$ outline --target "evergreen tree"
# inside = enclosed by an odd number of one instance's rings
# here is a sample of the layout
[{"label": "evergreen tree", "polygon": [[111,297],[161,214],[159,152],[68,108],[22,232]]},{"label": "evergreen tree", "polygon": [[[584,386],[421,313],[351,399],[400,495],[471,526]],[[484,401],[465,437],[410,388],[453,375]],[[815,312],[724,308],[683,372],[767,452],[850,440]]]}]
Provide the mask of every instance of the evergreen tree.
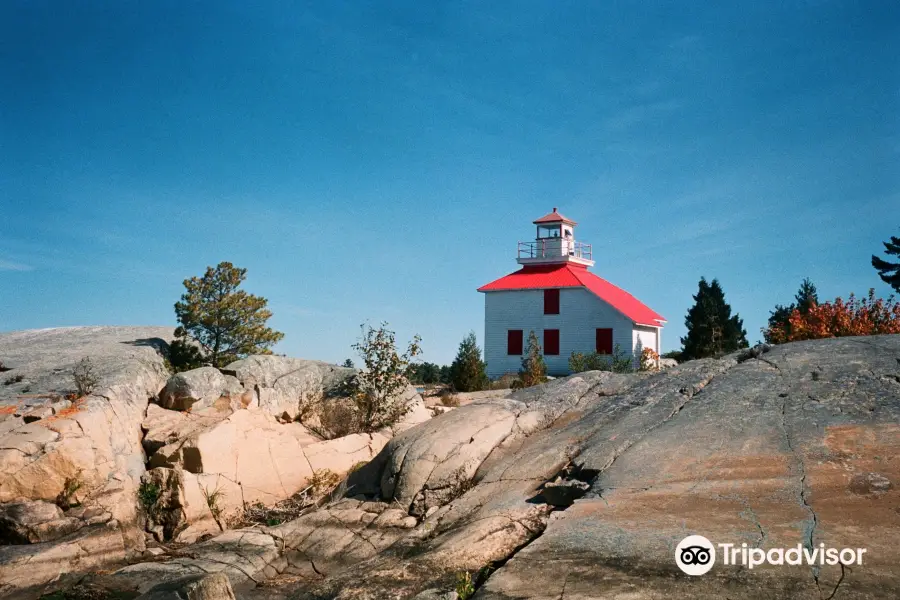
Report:
[{"label": "evergreen tree", "polygon": [[800,287],[795,297],[795,302],[788,306],[776,305],[775,309],[771,312],[768,321],[768,328],[763,330],[763,334],[767,343],[775,343],[772,333],[774,331],[783,332],[790,336],[791,325],[789,320],[795,309],[799,310],[804,315],[809,313],[810,309],[818,304],[818,299],[816,287],[809,278],[805,278],[801,283]]},{"label": "evergreen tree", "polygon": [[186,291],[175,305],[176,316],[180,324],[175,333],[180,339],[190,337],[199,344],[205,355],[204,360],[215,367],[220,368],[235,360],[253,354],[271,354],[271,347],[285,336],[265,325],[272,314],[267,308],[267,300],[238,289],[246,277],[246,269],[237,268],[228,262],[221,262],[214,268],[209,266],[202,277],[194,277],[183,282]]},{"label": "evergreen tree", "polygon": [[696,304],[689,309],[685,321],[687,335],[681,339],[685,360],[717,356],[743,348],[749,347],[742,321],[738,314],[731,316],[731,308],[725,301],[724,293],[716,278],[710,283],[701,277],[697,294],[693,298]]},{"label": "evergreen tree", "polygon": [[342,367],[349,368],[355,368],[355,366],[353,360],[349,358],[347,358],[343,363]]},{"label": "evergreen tree", "polygon": [[535,332],[531,330],[528,337],[527,345],[522,360],[522,366],[519,376],[518,386],[523,387],[528,387],[546,382],[546,369],[539,340]]},{"label": "evergreen tree", "polygon": [[[879,273],[881,279],[892,287],[896,292],[900,293],[900,262],[894,263],[886,261],[878,257],[873,255],[871,261],[873,266]],[[892,235],[889,242],[883,242],[886,254],[894,256],[900,257],[900,238]]]},{"label": "evergreen tree", "polygon": [[450,378],[452,386],[456,391],[467,392],[483,390],[487,387],[488,379],[485,370],[485,364],[481,358],[481,351],[477,344],[475,333],[471,331],[460,344],[456,357],[450,367]]},{"label": "evergreen tree", "polygon": [[451,381],[450,366],[446,365],[440,367],[439,383],[450,385]]}]

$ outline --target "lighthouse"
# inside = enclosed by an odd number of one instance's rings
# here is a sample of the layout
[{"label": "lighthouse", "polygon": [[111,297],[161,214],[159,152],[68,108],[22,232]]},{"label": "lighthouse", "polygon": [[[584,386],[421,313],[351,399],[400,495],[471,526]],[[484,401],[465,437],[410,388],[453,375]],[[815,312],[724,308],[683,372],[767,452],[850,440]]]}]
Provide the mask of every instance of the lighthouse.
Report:
[{"label": "lighthouse", "polygon": [[616,345],[638,364],[642,349],[650,348],[659,353],[665,319],[626,291],[592,273],[589,269],[594,266],[592,245],[576,240],[575,233],[576,222],[564,216],[554,207],[551,212],[535,220],[536,234],[534,241],[519,242],[517,248],[518,270],[478,288],[485,296],[485,324],[484,351],[488,375],[492,378],[519,371],[529,332],[534,331],[540,341],[548,375],[559,376],[569,375],[569,358],[572,353],[589,353],[612,354]]}]

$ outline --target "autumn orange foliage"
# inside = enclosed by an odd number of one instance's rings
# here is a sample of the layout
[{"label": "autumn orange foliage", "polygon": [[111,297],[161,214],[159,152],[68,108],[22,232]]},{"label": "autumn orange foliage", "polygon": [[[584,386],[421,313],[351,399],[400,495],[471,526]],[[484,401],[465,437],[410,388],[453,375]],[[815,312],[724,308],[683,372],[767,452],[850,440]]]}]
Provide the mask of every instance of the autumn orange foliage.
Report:
[{"label": "autumn orange foliage", "polygon": [[778,325],[763,330],[766,336],[774,343],[847,336],[858,336],[900,333],[900,305],[890,297],[886,300],[874,297],[874,289],[870,289],[868,297],[858,300],[852,293],[846,302],[839,297],[832,302],[812,305],[805,314],[795,308],[789,319],[790,327],[785,327]]},{"label": "autumn orange foliage", "polygon": [[650,370],[658,370],[659,361],[660,355],[649,347],[642,348],[640,359],[640,369],[645,371]]}]

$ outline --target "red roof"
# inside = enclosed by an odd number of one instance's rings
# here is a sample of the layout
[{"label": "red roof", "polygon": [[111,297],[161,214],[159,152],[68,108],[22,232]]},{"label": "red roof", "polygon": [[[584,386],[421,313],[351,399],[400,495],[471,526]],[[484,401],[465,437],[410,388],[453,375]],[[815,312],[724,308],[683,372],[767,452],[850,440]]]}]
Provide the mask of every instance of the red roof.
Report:
[{"label": "red roof", "polygon": [[635,323],[654,326],[661,326],[665,319],[624,290],[589,272],[585,266],[572,264],[560,265],[530,265],[485,285],[477,290],[481,292],[555,288],[566,288],[583,287],[612,306]]},{"label": "red roof", "polygon": [[533,223],[536,224],[550,223],[561,222],[572,225],[576,225],[577,223],[557,212],[557,208],[555,206],[552,211],[552,212],[534,221]]}]

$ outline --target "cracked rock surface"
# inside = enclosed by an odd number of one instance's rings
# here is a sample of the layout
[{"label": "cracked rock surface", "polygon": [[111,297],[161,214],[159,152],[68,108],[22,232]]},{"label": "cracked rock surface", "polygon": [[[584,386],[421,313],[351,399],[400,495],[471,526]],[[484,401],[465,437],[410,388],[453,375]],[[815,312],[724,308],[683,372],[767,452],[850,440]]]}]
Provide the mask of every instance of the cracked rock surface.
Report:
[{"label": "cracked rock surface", "polygon": [[[900,551],[895,542],[900,532],[900,382],[900,335],[793,343],[750,358],[749,353],[687,363],[650,376],[585,373],[514,394],[509,398],[461,407],[395,438],[370,465],[350,478],[377,480],[387,501],[416,513],[416,495],[452,486],[450,474],[461,465],[475,477],[459,497],[429,512],[423,522],[384,551],[317,584],[296,585],[287,596],[297,600],[410,598],[427,590],[452,590],[456,573],[492,565],[495,569],[475,594],[475,599],[565,599],[760,598],[825,600],[831,598],[895,598],[900,596]],[[752,569],[717,564],[707,577],[688,577],[674,563],[675,545],[688,534],[702,534],[714,542],[763,548],[825,546],[867,548],[863,566],[763,566]],[[590,475],[590,491],[563,511],[540,503],[541,485],[556,478],[570,462],[578,465],[581,476]],[[481,441],[491,427],[504,431]]]}]

